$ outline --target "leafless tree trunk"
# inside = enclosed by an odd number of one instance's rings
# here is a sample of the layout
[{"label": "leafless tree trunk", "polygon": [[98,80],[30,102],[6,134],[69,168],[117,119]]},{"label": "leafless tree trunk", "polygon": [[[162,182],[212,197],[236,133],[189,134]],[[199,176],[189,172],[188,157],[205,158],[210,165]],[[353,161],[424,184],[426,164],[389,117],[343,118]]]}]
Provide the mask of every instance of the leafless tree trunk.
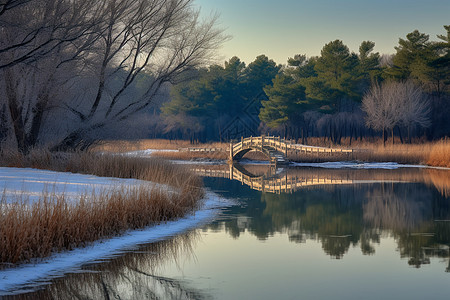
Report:
[{"label": "leafless tree trunk", "polygon": [[384,132],[389,129],[392,133],[392,142],[394,142],[394,127],[398,125],[403,125],[409,128],[413,125],[418,125],[424,127],[430,126],[429,116],[430,110],[430,106],[428,101],[419,87],[415,86],[412,81],[406,81],[402,82],[388,82],[381,85],[375,84],[372,88],[363,98],[363,102],[362,109],[367,113],[366,124],[370,127],[376,130],[382,130],[383,134],[383,143],[385,143]]},{"label": "leafless tree trunk", "polygon": [[32,0],[1,0],[0,3],[0,16],[1,16],[6,12],[19,6],[31,1]]},{"label": "leafless tree trunk", "polygon": [[92,24],[98,24],[99,15],[96,15],[97,22],[92,17],[101,11],[95,9],[99,5],[93,1],[85,1],[79,4],[75,1],[57,0],[44,1],[38,0],[32,1],[9,1],[2,7],[3,12],[0,16],[0,29],[3,35],[0,41],[0,74],[2,79],[0,83],[4,93],[0,92],[0,102],[7,104],[11,130],[19,150],[26,152],[31,147],[37,143],[46,116],[60,99],[55,99],[55,93],[67,88],[66,81],[63,74],[70,70],[70,74],[66,77],[76,77],[77,61],[92,44],[96,37],[92,34],[99,29]]}]

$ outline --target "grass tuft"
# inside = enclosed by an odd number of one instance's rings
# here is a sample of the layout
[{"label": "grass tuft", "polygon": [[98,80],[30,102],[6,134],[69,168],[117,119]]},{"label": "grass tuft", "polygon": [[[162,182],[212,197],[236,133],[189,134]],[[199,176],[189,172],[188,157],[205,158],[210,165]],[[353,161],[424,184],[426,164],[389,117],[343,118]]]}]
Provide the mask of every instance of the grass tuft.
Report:
[{"label": "grass tuft", "polygon": [[429,153],[429,157],[427,163],[428,164],[433,166],[437,166],[450,168],[450,144],[449,140],[443,140],[441,141],[436,143],[431,147],[431,151]]}]

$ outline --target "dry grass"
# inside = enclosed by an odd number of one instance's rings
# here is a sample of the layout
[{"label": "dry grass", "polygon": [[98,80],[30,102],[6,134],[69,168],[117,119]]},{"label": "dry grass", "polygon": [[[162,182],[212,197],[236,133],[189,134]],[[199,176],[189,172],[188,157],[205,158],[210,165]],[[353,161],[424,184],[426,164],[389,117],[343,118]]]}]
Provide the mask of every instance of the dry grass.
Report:
[{"label": "dry grass", "polygon": [[333,161],[347,161],[356,159],[351,155],[353,154],[343,153],[288,153],[288,158],[290,161],[306,163],[332,162]]},{"label": "dry grass", "polygon": [[155,139],[144,139],[142,140],[127,141],[125,140],[109,140],[100,142],[99,144],[92,148],[92,151],[97,152],[104,152],[121,153],[125,152],[152,149],[158,150],[159,149],[163,150],[164,149],[175,150],[183,148],[193,147],[206,148],[228,148],[228,143],[192,143],[186,140],[177,140]]},{"label": "dry grass", "polygon": [[335,145],[320,138],[308,138],[308,145],[331,147],[338,147],[351,148],[355,150],[354,154],[347,155],[338,153],[331,155],[314,156],[309,154],[291,158],[295,161],[337,161],[351,159],[362,161],[379,162],[394,162],[412,164],[424,164],[432,166],[446,167],[450,167],[450,140],[447,139],[436,142],[426,142],[422,140],[417,140],[412,144],[401,144],[398,139],[395,144],[387,143],[385,147],[380,139],[371,139],[355,140],[350,144],[349,139],[343,139],[341,145]]},{"label": "dry grass", "polygon": [[[0,166],[15,167],[23,168],[28,167],[32,168],[75,173],[89,174],[106,177],[128,178],[132,178],[167,184],[178,187],[184,184],[195,186],[201,185],[201,180],[193,175],[188,169],[178,165],[174,165],[164,160],[156,158],[149,158],[131,157],[118,155],[100,154],[89,152],[61,153],[52,153],[47,150],[40,149],[36,149],[31,151],[27,156],[14,151],[2,151],[0,154]],[[180,176],[184,179],[180,181]]]},{"label": "dry grass", "polygon": [[198,152],[182,151],[172,152],[156,151],[152,153],[152,157],[158,157],[171,160],[197,160],[201,159],[220,160],[228,160],[228,152],[224,151],[210,152]]},{"label": "dry grass", "polygon": [[66,199],[63,195],[48,193],[43,195],[39,202],[31,203],[19,196],[13,204],[7,203],[3,194],[0,205],[0,263],[13,264],[29,261],[35,258],[45,257],[56,251],[74,248],[95,240],[119,234],[128,229],[140,228],[157,223],[178,218],[197,208],[203,195],[202,184],[200,179],[182,166],[175,166],[160,159],[132,158],[108,155],[98,155],[90,153],[54,154],[44,150],[35,150],[26,156],[12,152],[3,154],[0,158],[0,164],[12,167],[29,167],[72,172],[85,173],[102,176],[125,178],[133,178],[167,184],[173,187],[175,192],[155,188],[150,183],[139,186],[118,188],[112,191],[105,191],[98,195],[80,195],[80,200],[74,204]]},{"label": "dry grass", "polygon": [[401,163],[418,164],[422,164],[441,167],[450,167],[450,142],[447,140],[443,140],[438,142],[433,142],[414,144],[404,144],[388,145],[384,148],[381,143],[377,144],[367,145],[364,148],[368,150],[359,150],[357,147],[357,151],[354,155],[356,159],[364,161],[392,161]]},{"label": "dry grass", "polygon": [[434,144],[431,148],[428,159],[427,164],[434,166],[437,166],[446,167],[450,168],[450,141],[448,140],[444,140]]}]

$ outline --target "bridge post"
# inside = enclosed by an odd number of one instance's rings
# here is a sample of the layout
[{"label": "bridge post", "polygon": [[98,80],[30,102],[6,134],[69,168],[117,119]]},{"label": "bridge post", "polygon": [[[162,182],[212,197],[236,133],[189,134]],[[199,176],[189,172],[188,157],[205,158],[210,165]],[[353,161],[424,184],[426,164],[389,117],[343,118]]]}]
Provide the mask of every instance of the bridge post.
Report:
[{"label": "bridge post", "polygon": [[233,160],[233,155],[234,157],[233,150],[233,144],[234,143],[230,142],[230,155],[229,159],[231,163]]},{"label": "bridge post", "polygon": [[285,157],[287,160],[288,148],[288,142],[285,138],[285,143],[284,141],[285,147]]},{"label": "bridge post", "polygon": [[262,134],[261,139],[261,152],[263,150],[264,144],[264,138],[265,140],[264,134]]}]

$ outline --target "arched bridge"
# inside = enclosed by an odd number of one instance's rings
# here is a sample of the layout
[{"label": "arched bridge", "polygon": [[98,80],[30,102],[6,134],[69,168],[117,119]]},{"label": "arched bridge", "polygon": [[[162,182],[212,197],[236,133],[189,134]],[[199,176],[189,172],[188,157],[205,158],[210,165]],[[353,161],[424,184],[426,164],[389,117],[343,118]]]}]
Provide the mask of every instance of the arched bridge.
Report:
[{"label": "arched bridge", "polygon": [[291,140],[284,139],[280,137],[268,136],[263,136],[256,137],[242,138],[240,142],[230,144],[230,151],[229,160],[232,161],[239,160],[247,153],[253,150],[262,152],[268,157],[271,164],[283,164],[287,162],[288,151],[297,153],[301,152],[308,153],[351,153],[354,151],[350,149],[331,148],[311,146],[295,143]]}]

